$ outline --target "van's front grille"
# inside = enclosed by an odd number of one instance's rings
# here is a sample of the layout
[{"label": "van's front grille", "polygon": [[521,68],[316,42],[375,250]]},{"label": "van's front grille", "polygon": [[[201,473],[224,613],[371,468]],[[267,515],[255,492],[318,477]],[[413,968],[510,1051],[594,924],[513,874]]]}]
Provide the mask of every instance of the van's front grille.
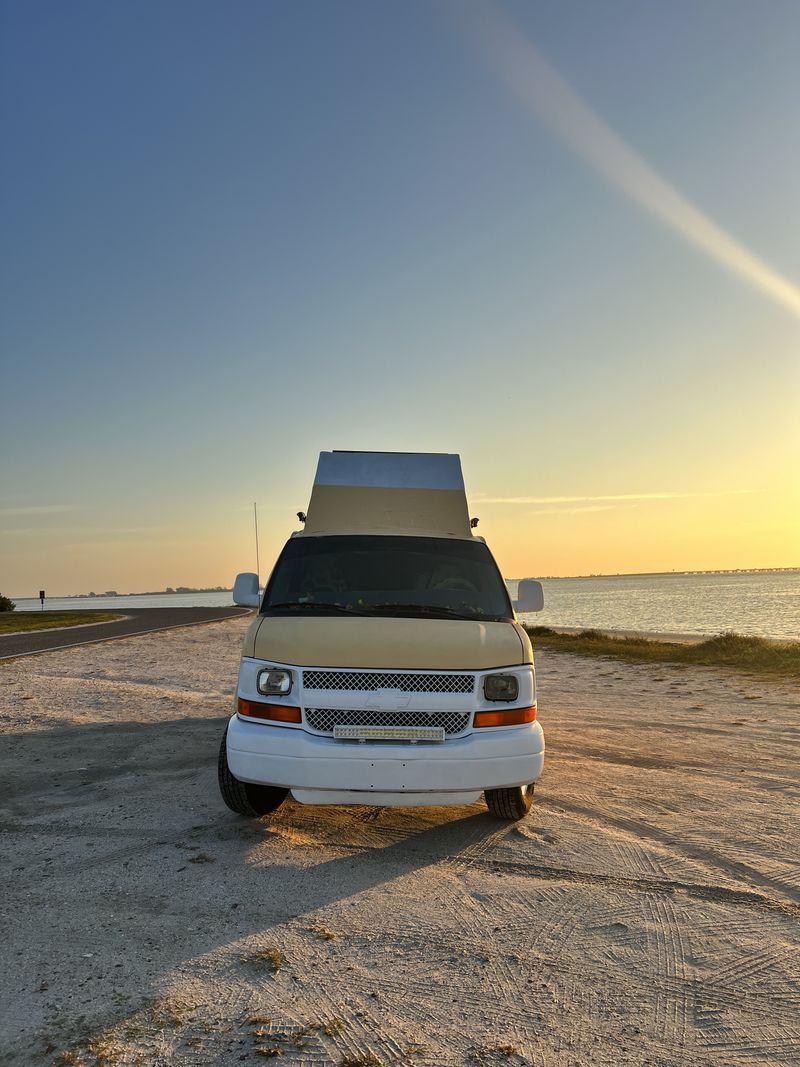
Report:
[{"label": "van's front grille", "polygon": [[303,684],[306,689],[343,691],[375,691],[383,689],[392,689],[404,692],[425,693],[455,693],[459,694],[472,693],[474,689],[474,676],[470,674],[433,674],[312,670],[303,673]]},{"label": "van's front grille", "polygon": [[458,735],[468,728],[470,720],[470,712],[377,711],[361,709],[345,709],[305,708],[306,723],[314,730],[321,733],[332,734],[335,726],[431,727],[443,727],[446,736]]}]

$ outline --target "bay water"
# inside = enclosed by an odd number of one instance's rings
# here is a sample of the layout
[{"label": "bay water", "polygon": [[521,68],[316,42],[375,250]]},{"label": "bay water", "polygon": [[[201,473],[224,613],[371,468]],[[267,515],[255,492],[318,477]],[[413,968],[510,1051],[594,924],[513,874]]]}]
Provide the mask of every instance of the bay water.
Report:
[{"label": "bay water", "polygon": [[[800,639],[800,571],[787,571],[613,576],[542,579],[545,595],[545,611],[520,617],[524,623],[557,627],[594,628],[668,634],[711,635],[730,630],[749,635],[785,639]],[[232,604],[231,591],[82,598],[48,598],[44,605],[51,610],[110,610],[122,613],[128,608],[219,606]],[[39,610],[40,604],[37,598],[17,598],[17,610]],[[516,596],[518,581],[507,582],[512,596]]]}]

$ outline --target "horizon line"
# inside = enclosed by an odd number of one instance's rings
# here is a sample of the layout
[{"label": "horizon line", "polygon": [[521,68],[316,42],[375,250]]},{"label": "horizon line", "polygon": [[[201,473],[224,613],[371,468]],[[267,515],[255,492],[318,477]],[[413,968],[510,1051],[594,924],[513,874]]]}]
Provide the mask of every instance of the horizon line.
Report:
[{"label": "horizon line", "polygon": [[[561,580],[629,577],[691,576],[696,575],[768,573],[787,573],[800,572],[800,565],[795,566],[724,568],[634,572],[618,572],[558,575],[542,575],[535,578],[528,576],[517,578],[503,578],[504,582],[517,582],[527,580]],[[208,587],[187,592],[146,591],[119,593],[109,596],[105,593],[99,593],[92,597],[88,593],[54,594],[44,599],[111,599],[135,596],[154,596],[189,595],[213,592],[233,592],[232,587]],[[38,596],[33,595],[7,594],[11,600],[39,600]]]}]

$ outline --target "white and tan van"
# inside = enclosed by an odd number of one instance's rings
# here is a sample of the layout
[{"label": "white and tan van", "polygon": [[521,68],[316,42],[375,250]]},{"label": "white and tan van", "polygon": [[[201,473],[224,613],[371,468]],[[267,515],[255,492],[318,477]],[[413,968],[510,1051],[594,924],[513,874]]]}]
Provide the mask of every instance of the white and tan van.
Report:
[{"label": "white and tan van", "polygon": [[226,728],[219,755],[219,783],[224,803],[241,815],[260,816],[275,810],[289,793],[300,803],[396,806],[461,805],[475,803],[483,792],[491,814],[517,820],[530,810],[534,785],[543,770],[544,738],[537,714],[534,662],[529,639],[513,611],[539,611],[544,604],[539,582],[522,582],[515,606],[484,539],[473,534],[458,455],[343,452],[321,453],[307,514],[298,513],[304,528],[293,534],[281,553],[261,595],[256,574],[239,574],[234,587],[234,602],[259,609],[245,636],[234,712]]}]

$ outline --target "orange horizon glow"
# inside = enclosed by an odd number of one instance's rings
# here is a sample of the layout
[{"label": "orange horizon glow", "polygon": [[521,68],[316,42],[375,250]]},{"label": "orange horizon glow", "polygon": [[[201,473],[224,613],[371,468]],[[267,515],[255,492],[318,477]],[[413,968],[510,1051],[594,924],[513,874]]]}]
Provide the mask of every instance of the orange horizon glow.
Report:
[{"label": "orange horizon glow", "polygon": [[[800,502],[790,486],[785,491],[667,492],[549,496],[472,497],[470,512],[481,520],[476,533],[484,536],[506,578],[665,573],[703,571],[794,569],[800,565]],[[94,538],[90,533],[66,535],[62,527],[25,534],[16,553],[15,575],[5,574],[0,591],[12,597],[35,597],[42,587],[52,596],[112,590],[122,593],[164,590],[167,586],[207,587],[232,585],[236,573],[256,569],[251,508],[242,507],[234,515],[151,530],[121,532],[118,537]],[[261,577],[263,582],[282,547],[298,523],[287,509],[261,506],[259,512]]]}]

